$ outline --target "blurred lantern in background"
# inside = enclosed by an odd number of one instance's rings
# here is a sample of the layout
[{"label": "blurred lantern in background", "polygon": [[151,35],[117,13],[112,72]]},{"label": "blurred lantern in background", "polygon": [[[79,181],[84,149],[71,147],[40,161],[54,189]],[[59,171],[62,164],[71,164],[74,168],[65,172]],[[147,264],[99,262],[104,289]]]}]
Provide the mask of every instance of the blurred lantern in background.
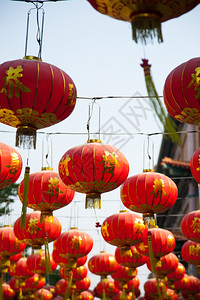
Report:
[{"label": "blurred lantern in background", "polygon": [[119,293],[119,290],[115,287],[114,282],[114,280],[108,277],[103,279],[99,282],[97,284],[95,288],[95,297],[97,297],[101,299],[113,299],[114,296]]},{"label": "blurred lantern in background", "polygon": [[191,241],[186,241],[183,245],[181,249],[181,254],[183,259],[188,263],[194,265],[196,265],[196,273],[200,274],[200,243],[198,243]]},{"label": "blurred lantern in background", "polygon": [[3,189],[7,187],[16,182],[19,177],[21,173],[22,167],[22,159],[20,153],[12,147],[8,145],[1,142],[0,143],[0,189]]},{"label": "blurred lantern in background", "polygon": [[167,287],[171,289],[172,288],[174,288],[174,284],[172,284],[176,281],[180,280],[184,277],[185,273],[185,269],[184,265],[179,262],[178,265],[178,266],[175,271],[168,274],[167,275],[165,279],[166,281]]},{"label": "blurred lantern in background", "polygon": [[115,189],[121,185],[127,178],[129,170],[129,165],[124,155],[116,148],[110,145],[103,145],[100,140],[88,140],[87,144],[72,148],[63,155],[59,163],[59,174],[63,182],[68,186],[75,191],[86,194],[86,199],[85,208],[101,208],[101,194]]},{"label": "blurred lantern in background", "polygon": [[122,211],[119,213],[113,214],[105,219],[102,224],[101,228],[101,232],[102,236],[106,242],[117,247],[121,247],[121,251],[126,251],[126,247],[129,246],[135,245],[140,243],[144,240],[147,235],[148,229],[147,225],[145,225],[143,219],[139,214],[131,213],[127,211]]},{"label": "blurred lantern in background", "polygon": [[12,299],[15,295],[15,291],[11,288],[9,284],[5,283],[2,284],[3,294],[3,299]]},{"label": "blurred lantern in background", "polygon": [[44,288],[41,289],[34,292],[34,299],[37,300],[49,300],[53,299],[53,294],[48,290]]},{"label": "blurred lantern in background", "polygon": [[93,294],[89,291],[85,291],[81,292],[77,297],[77,300],[93,300],[94,298]]},{"label": "blurred lantern in background", "polygon": [[188,240],[191,240],[198,243],[200,242],[200,210],[196,210],[189,213],[184,216],[181,222],[181,228],[184,235]]},{"label": "blurred lantern in background", "polygon": [[194,8],[195,6],[199,4],[199,0],[194,0],[190,1],[188,0],[179,0],[175,2],[171,1],[159,1],[155,0],[151,1],[143,1],[137,0],[133,2],[116,0],[88,0],[91,5],[98,11],[103,14],[119,20],[130,22],[132,26],[132,36],[133,40],[137,43],[139,41],[145,44],[152,41],[155,38],[157,38],[158,42],[163,42],[161,27],[161,23],[174,18],[178,17]]},{"label": "blurred lantern in background", "polygon": [[[162,298],[161,294],[162,295],[166,294],[167,288],[164,282],[160,279],[159,278],[158,284],[156,278],[152,278],[148,280],[144,284],[145,296],[153,297],[155,297],[151,299],[158,299],[159,299],[160,296]],[[158,287],[159,284],[159,289]]]},{"label": "blurred lantern in background", "polygon": [[8,61],[0,65],[0,100],[1,104],[0,115],[0,122],[7,125],[17,128],[16,141],[16,146],[22,146],[28,148],[36,147],[36,130],[51,126],[67,118],[73,111],[76,101],[76,88],[74,83],[70,77],[65,72],[54,66],[43,62],[38,57],[28,56],[23,59]]}]

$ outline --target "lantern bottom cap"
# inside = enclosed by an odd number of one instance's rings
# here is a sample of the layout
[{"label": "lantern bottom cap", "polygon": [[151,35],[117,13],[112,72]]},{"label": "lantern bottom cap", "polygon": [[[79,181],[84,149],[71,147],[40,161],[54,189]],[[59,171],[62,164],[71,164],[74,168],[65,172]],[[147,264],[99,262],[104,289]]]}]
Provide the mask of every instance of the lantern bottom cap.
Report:
[{"label": "lantern bottom cap", "polygon": [[88,208],[94,208],[101,209],[101,195],[98,193],[87,193],[86,195],[85,206],[86,210]]},{"label": "lantern bottom cap", "polygon": [[32,127],[26,126],[21,126],[17,128],[16,137],[16,146],[25,149],[29,149],[33,148],[36,149],[36,129]]}]

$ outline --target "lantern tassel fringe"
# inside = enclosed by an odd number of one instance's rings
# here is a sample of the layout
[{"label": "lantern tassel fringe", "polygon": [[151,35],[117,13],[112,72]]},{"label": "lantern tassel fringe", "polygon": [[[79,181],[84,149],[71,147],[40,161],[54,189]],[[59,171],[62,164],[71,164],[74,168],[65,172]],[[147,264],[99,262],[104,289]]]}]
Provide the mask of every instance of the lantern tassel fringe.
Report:
[{"label": "lantern tassel fringe", "polygon": [[35,128],[31,128],[27,126],[22,126],[18,128],[17,127],[16,138],[16,144],[15,142],[16,147],[22,148],[25,149],[36,149],[36,130]]},{"label": "lantern tassel fringe", "polygon": [[142,63],[141,66],[144,70],[145,79],[147,91],[148,95],[153,106],[154,110],[160,121],[163,125],[164,126],[164,130],[169,134],[169,138],[171,139],[173,143],[176,143],[181,145],[182,143],[181,139],[177,132],[177,128],[176,124],[172,118],[167,114],[166,113],[162,103],[159,97],[152,79],[151,73],[150,71],[151,65],[149,64],[147,59],[142,59]]},{"label": "lantern tassel fringe", "polygon": [[48,240],[46,237],[44,241],[45,249],[45,260],[46,274],[50,274],[52,271],[51,267],[50,254],[48,244]]},{"label": "lantern tassel fringe", "polygon": [[20,224],[21,228],[23,228],[23,230],[26,226],[26,217],[27,205],[28,199],[29,183],[30,167],[28,166],[26,166],[25,171],[24,178],[24,182],[23,197],[22,214],[21,213]]}]

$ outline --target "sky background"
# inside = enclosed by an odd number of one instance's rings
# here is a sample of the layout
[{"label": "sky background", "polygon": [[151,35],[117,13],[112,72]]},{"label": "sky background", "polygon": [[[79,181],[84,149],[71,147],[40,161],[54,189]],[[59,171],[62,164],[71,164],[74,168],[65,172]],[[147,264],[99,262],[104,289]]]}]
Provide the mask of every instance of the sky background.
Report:
[{"label": "sky background", "polygon": [[[129,23],[113,19],[96,12],[86,0],[73,0],[44,4],[45,15],[44,34],[42,52],[42,60],[58,67],[65,71],[73,80],[77,88],[78,99],[73,113],[65,120],[58,124],[37,132],[37,150],[30,150],[29,159],[31,173],[40,171],[45,162],[42,157],[50,147],[49,158],[52,151],[52,168],[57,171],[60,158],[69,149],[77,145],[85,144],[88,136],[86,126],[88,118],[88,110],[93,98],[102,97],[104,98],[95,102],[93,117],[91,121],[91,137],[97,137],[92,132],[98,132],[98,110],[101,106],[101,136],[102,143],[112,144],[123,152],[129,162],[130,168],[129,176],[141,173],[143,169],[156,164],[162,138],[162,127],[151,108],[149,100],[137,98],[129,98],[135,95],[140,96],[147,96],[143,72],[140,65],[142,58],[147,58],[152,66],[151,70],[153,79],[159,95],[162,95],[165,79],[172,69],[191,58],[198,57],[200,48],[199,25],[200,5],[181,17],[163,23],[162,28],[164,43],[160,44],[156,42],[145,47],[140,44],[136,44],[132,39],[131,27]],[[123,208],[120,199],[120,192],[119,188],[111,192],[102,194],[102,210],[84,210],[84,194],[76,194],[74,200],[70,205],[55,212],[61,223],[64,231],[75,225],[81,230],[88,232],[94,238],[94,247],[89,256],[97,255],[102,249],[114,255],[115,247],[105,243],[101,237],[100,230],[95,228],[96,221],[102,223],[105,218],[112,214],[117,213]],[[1,0],[0,7],[0,63],[24,57],[27,12],[33,5],[29,3],[5,0]],[[28,54],[37,56],[38,50],[36,39],[36,22],[35,13],[32,11],[29,36]],[[0,123],[0,141],[15,147],[15,129]],[[13,211],[10,222],[13,223],[20,216],[21,208],[21,202],[17,199],[12,207]],[[143,285],[149,273],[147,267],[139,267],[138,274],[143,295]],[[26,150],[18,149],[24,160],[23,170],[19,182],[23,179],[24,170],[28,154]],[[88,274],[91,279],[91,288],[95,287],[100,278],[89,273]],[[153,159],[150,163],[147,158],[148,134],[151,134],[149,150]]]}]

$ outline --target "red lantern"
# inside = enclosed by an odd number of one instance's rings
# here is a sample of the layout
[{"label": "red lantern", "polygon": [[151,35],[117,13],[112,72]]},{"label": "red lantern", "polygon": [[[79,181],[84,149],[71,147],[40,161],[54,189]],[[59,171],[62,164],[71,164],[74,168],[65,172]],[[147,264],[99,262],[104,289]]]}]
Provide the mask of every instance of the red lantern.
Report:
[{"label": "red lantern", "polygon": [[200,183],[200,171],[199,173],[200,169],[200,146],[194,153],[191,158],[190,163],[190,169],[193,176],[195,180],[199,183]]},{"label": "red lantern", "polygon": [[118,267],[118,264],[116,260],[114,255],[104,252],[106,251],[101,251],[100,254],[92,256],[88,262],[88,267],[91,273],[95,274],[96,275],[100,275],[102,279],[103,278],[104,278],[116,271]]},{"label": "red lantern", "polygon": [[183,259],[190,264],[196,265],[196,270],[198,274],[200,270],[200,243],[197,243],[192,241],[188,241],[184,243],[181,250],[181,254]]},{"label": "red lantern", "polygon": [[61,279],[56,283],[55,287],[55,291],[57,295],[61,295],[62,296],[64,295],[68,285],[68,281],[64,280],[66,279]]},{"label": "red lantern", "polygon": [[11,288],[9,284],[5,283],[4,282],[2,286],[3,292],[3,299],[10,299],[14,297],[15,295],[15,291]]},{"label": "red lantern", "polygon": [[166,293],[163,295],[163,300],[177,300],[178,297],[178,293],[177,295],[174,290],[170,289],[167,289]]},{"label": "red lantern", "polygon": [[25,257],[23,257],[15,263],[11,265],[8,269],[8,272],[10,275],[11,276],[18,279],[25,280],[25,279],[34,275],[27,267],[27,258]]},{"label": "red lantern", "polygon": [[130,246],[132,247],[126,248],[126,251],[122,251],[124,250],[120,247],[117,247],[115,251],[115,257],[118,263],[126,267],[131,268],[136,268],[143,265],[147,262],[148,258],[147,257],[140,254],[137,250],[135,246]]},{"label": "red lantern", "polygon": [[112,215],[105,219],[101,227],[101,232],[102,236],[106,242],[112,245],[120,247],[125,246],[130,246],[135,245],[140,243],[144,240],[147,235],[148,230],[148,226],[144,224],[144,222],[141,216],[137,214],[131,213],[129,213],[125,211],[121,211],[120,213]]},{"label": "red lantern", "polygon": [[184,276],[185,274],[185,269],[184,265],[179,262],[178,265],[178,266],[174,272],[170,273],[166,276],[167,278],[167,282],[166,282],[168,287],[170,288],[174,288],[173,283],[175,281],[181,280]]},{"label": "red lantern", "polygon": [[115,287],[114,280],[110,278],[106,278],[102,280],[97,284],[97,285],[95,289],[95,296],[97,296],[99,298],[103,299],[104,294],[107,297],[105,298],[113,299],[114,296],[119,293],[119,290]]},{"label": "red lantern", "polygon": [[177,17],[189,11],[199,4],[199,1],[195,0],[191,1],[187,0],[171,1],[159,1],[155,0],[151,1],[147,1],[135,0],[134,2],[115,0],[116,1],[106,0],[88,0],[91,5],[98,11],[103,14],[119,20],[130,22],[132,25],[132,35],[133,39],[136,43],[139,41],[145,44],[149,41],[153,40],[153,38],[157,36],[158,42],[163,42],[162,34],[161,29],[161,23],[166,21]]},{"label": "red lantern", "polygon": [[5,227],[0,228],[0,249],[1,263],[0,267],[2,272],[6,272],[8,267],[10,264],[10,256],[17,254],[22,251],[26,248],[26,244],[21,242],[15,235],[13,228],[14,227],[9,226],[5,226]]},{"label": "red lantern", "polygon": [[126,180],[129,170],[129,165],[124,155],[117,149],[113,146],[109,145],[104,145],[98,140],[88,140],[88,144],[75,147],[67,151],[62,157],[59,163],[59,174],[64,183],[75,191],[86,194],[86,208],[90,207],[101,208],[101,193],[108,192],[117,188]]},{"label": "red lantern", "polygon": [[[52,253],[52,257],[56,264],[60,265],[59,266],[64,268],[67,269],[69,265],[69,259],[65,258],[67,257],[62,257],[58,251],[54,249],[53,249]],[[84,256],[79,258],[78,257],[76,267],[78,267],[82,266],[86,263],[87,259],[87,255]]]},{"label": "red lantern", "polygon": [[91,284],[90,278],[88,277],[87,277],[83,278],[83,279],[76,282],[76,291],[81,292],[89,289],[89,288]]},{"label": "red lantern", "polygon": [[77,259],[86,255],[92,250],[93,245],[93,241],[90,235],[84,232],[80,231],[76,228],[72,228],[72,229],[62,233],[56,241],[54,241],[54,249],[59,252],[61,256],[65,257],[69,260],[68,265],[68,267],[76,267],[77,261]]},{"label": "red lantern", "polygon": [[139,288],[140,282],[138,277],[134,277],[134,278],[124,283],[125,282],[121,282],[117,280],[114,281],[115,287],[119,290],[123,290],[127,292],[130,292],[134,290],[134,295],[136,290],[137,291]]},{"label": "red lantern", "polygon": [[72,272],[72,277],[73,275],[72,279],[74,283],[75,282],[81,280],[87,276],[88,271],[86,266],[84,264],[83,266],[77,267],[73,269],[71,270],[73,271],[70,271],[62,267],[59,269],[59,273],[61,277],[68,281],[69,281],[70,276],[70,272]]},{"label": "red lantern", "polygon": [[[168,254],[168,253],[172,252],[175,247],[175,238],[173,234],[169,231],[161,228],[151,228],[149,230],[152,244],[152,248],[155,260],[156,259],[158,259],[163,256]],[[148,241],[148,237],[146,237],[144,241],[140,244],[135,246],[137,249],[141,254],[149,257],[150,256],[149,251]]]},{"label": "red lantern", "polygon": [[138,272],[137,269],[133,269],[119,265],[117,270],[113,273],[111,275],[112,278],[117,281],[126,282],[133,279],[135,277],[136,277]]},{"label": "red lantern", "polygon": [[36,274],[32,275],[34,276],[28,278],[25,280],[25,284],[28,290],[29,289],[30,291],[34,291],[42,288],[45,286],[45,277],[41,277],[40,275]]},{"label": "red lantern", "polygon": [[165,105],[169,113],[172,117],[180,122],[185,123],[196,125],[200,125],[199,115],[200,111],[199,96],[199,77],[200,57],[190,59],[190,60],[180,65],[170,72],[165,82],[164,89],[164,97]]},{"label": "red lantern", "polygon": [[34,291],[34,299],[37,300],[48,300],[53,299],[53,294],[48,290],[43,288],[39,290],[38,289],[35,293]]},{"label": "red lantern", "polygon": [[7,187],[16,182],[19,177],[21,173],[22,167],[22,160],[21,156],[18,151],[17,151],[12,147],[6,144],[0,142],[0,189],[3,189]]},{"label": "red lantern", "polygon": [[[41,210],[42,214],[46,214],[51,215],[54,210],[58,209],[67,205],[73,200],[74,195],[74,191],[67,187],[61,180],[58,174],[51,170],[43,170],[43,171],[32,174],[29,177],[29,189],[27,202],[27,206],[35,210]],[[23,201],[24,179],[19,185],[18,192],[19,197],[22,203]]]},{"label": "red lantern", "polygon": [[174,290],[177,291],[182,290],[186,290],[189,286],[189,277],[186,273],[181,279],[174,282]]},{"label": "red lantern", "polygon": [[186,286],[182,288],[182,294],[184,291],[184,294],[189,296],[190,295],[195,295],[200,293],[200,279],[192,275],[190,275],[189,277],[188,275],[189,284]]},{"label": "red lantern", "polygon": [[144,285],[145,295],[146,297],[146,294],[151,297],[154,297],[159,295],[158,286],[159,284],[159,288],[162,295],[166,293],[167,289],[167,288],[163,281],[159,279],[157,285],[157,281],[156,278],[152,278],[148,280],[147,280]]},{"label": "red lantern", "polygon": [[124,205],[129,209],[136,212],[143,213],[145,218],[146,215],[153,217],[153,213],[160,213],[164,212],[172,207],[177,199],[178,191],[176,184],[168,177],[162,174],[154,172],[146,172],[130,177],[125,181],[121,188],[121,199]]},{"label": "red lantern", "polygon": [[61,225],[58,219],[54,216],[45,216],[45,217],[41,219],[41,212],[39,211],[35,211],[26,215],[26,224],[25,228],[21,228],[20,221],[21,217],[16,220],[14,224],[14,231],[16,235],[16,236],[19,240],[26,241],[27,244],[32,245],[33,248],[37,249],[41,248],[41,246],[52,241],[53,241],[58,238],[61,232]]},{"label": "red lantern", "polygon": [[65,72],[54,66],[43,62],[39,59],[34,57],[24,57],[26,58],[6,62],[0,65],[0,101],[1,105],[0,114],[0,122],[17,128],[16,146],[28,144],[28,147],[36,145],[36,130],[48,127],[57,123],[65,119],[70,115],[74,108],[76,100],[76,88],[73,81]]},{"label": "red lantern", "polygon": [[[163,256],[159,259],[159,260],[155,265],[155,270],[157,275],[161,278],[165,277],[166,275],[175,271],[178,266],[178,258],[175,254],[171,253],[168,254]],[[147,261],[147,266],[150,271],[152,272],[152,269],[150,260]]]},{"label": "red lantern", "polygon": [[200,210],[195,210],[197,211],[193,211],[184,216],[181,222],[181,228],[183,233],[188,240],[191,240],[195,242],[200,243]]},{"label": "red lantern", "polygon": [[93,300],[94,298],[93,294],[91,292],[87,291],[83,291],[83,293],[82,291],[78,297],[77,295],[77,300]]}]

